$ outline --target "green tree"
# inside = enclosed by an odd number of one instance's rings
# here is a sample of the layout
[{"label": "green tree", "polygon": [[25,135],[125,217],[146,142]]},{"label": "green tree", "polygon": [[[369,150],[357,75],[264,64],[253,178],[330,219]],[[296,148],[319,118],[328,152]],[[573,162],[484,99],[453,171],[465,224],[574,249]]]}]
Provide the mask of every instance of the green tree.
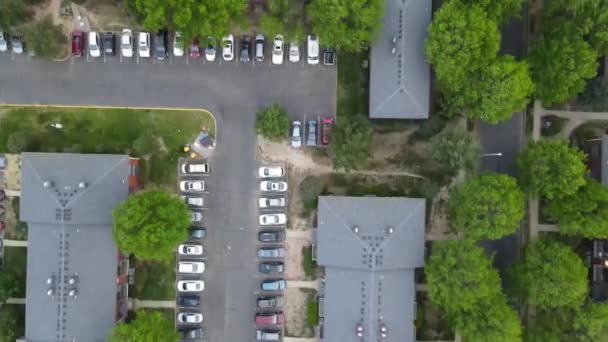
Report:
[{"label": "green tree", "polygon": [[24,131],[17,131],[10,134],[7,139],[7,148],[8,152],[16,154],[23,152],[27,148],[28,144],[28,138]]},{"label": "green tree", "polygon": [[524,261],[514,268],[513,277],[518,291],[530,303],[542,308],[576,307],[582,304],[587,293],[587,270],[582,260],[570,247],[559,242],[546,239],[538,239],[533,241],[527,246]]},{"label": "green tree", "polygon": [[591,342],[600,341],[604,339],[608,336],[608,304],[593,302],[588,300],[580,310],[576,310],[576,314],[571,322],[573,326],[571,335],[572,341]]},{"label": "green tree", "polygon": [[384,0],[312,0],[307,6],[307,11],[313,27],[313,31],[318,34],[320,42],[323,46],[331,46],[343,51],[348,51],[355,52],[361,50],[365,44],[368,44],[374,40],[377,29],[380,27],[384,8]]},{"label": "green tree", "polygon": [[3,270],[0,274],[0,306],[5,303],[7,299],[13,297],[19,293],[19,283],[14,273],[7,270]]},{"label": "green tree", "polygon": [[179,335],[175,329],[173,321],[169,320],[159,311],[153,311],[137,310],[135,319],[129,323],[119,323],[114,326],[112,333],[108,340],[110,342],[126,342],[124,341],[135,342],[163,341],[170,342],[172,341],[177,342],[179,339]]},{"label": "green tree", "polygon": [[481,6],[485,11],[489,18],[498,22],[502,22],[506,21],[509,17],[519,15],[522,6],[523,0],[502,0],[498,1],[494,0],[463,0],[468,4]]},{"label": "green tree", "polygon": [[480,150],[479,143],[475,135],[461,128],[448,128],[440,134],[431,139],[432,150],[431,155],[432,158],[450,170],[455,172],[462,169],[473,170],[477,168],[479,162]]},{"label": "green tree", "polygon": [[296,0],[270,0],[267,4],[267,12],[262,15],[260,19],[259,26],[261,30],[271,37],[281,34],[289,41],[302,42],[304,37],[304,22],[303,24],[304,9],[303,2]]},{"label": "green tree", "polygon": [[541,99],[545,107],[557,103],[563,103],[573,98],[585,89],[586,81],[596,76],[598,52],[592,48],[572,26],[566,23],[560,29],[547,33],[541,33],[539,38],[534,43],[529,54],[528,60],[530,65],[533,79],[536,85],[536,96]]},{"label": "green tree", "polygon": [[587,238],[608,238],[608,189],[603,185],[592,179],[587,179],[587,183],[581,187],[575,194],[553,200],[545,210],[548,216],[557,221],[561,233],[568,235],[581,235]]},{"label": "green tree", "polygon": [[586,110],[599,111],[608,111],[608,81],[602,77],[598,77],[593,79],[589,81],[584,92],[583,92],[579,98],[580,102],[578,103],[583,106]]},{"label": "green tree", "polygon": [[366,119],[357,116],[356,118],[338,121],[336,125],[329,131],[330,141],[330,153],[333,159],[335,169],[343,168],[347,170],[357,169],[366,165],[370,155],[373,133],[369,123]]},{"label": "green tree", "polygon": [[306,176],[302,181],[299,186],[300,190],[300,195],[303,205],[306,210],[311,210],[317,207],[318,197],[323,191],[324,186],[319,177],[313,176]]},{"label": "green tree", "polygon": [[112,232],[115,241],[122,251],[132,253],[141,259],[162,261],[170,260],[178,243],[187,239],[190,222],[189,209],[185,203],[178,197],[162,190],[145,190],[130,196],[114,210],[113,215],[114,223]]},{"label": "green tree", "polygon": [[0,307],[0,342],[15,342],[17,339],[17,316],[14,310],[11,310],[9,305],[5,305]]},{"label": "green tree", "polygon": [[285,110],[277,104],[275,103],[263,109],[256,114],[256,126],[257,132],[266,138],[273,140],[283,140],[288,136],[290,120]]},{"label": "green tree", "polygon": [[30,13],[22,0],[2,0],[0,3],[0,30],[7,31],[16,26],[27,21],[31,16],[31,11]]},{"label": "green tree", "polygon": [[575,148],[571,148],[566,140],[541,140],[530,144],[519,156],[517,162],[521,183],[525,191],[552,199],[574,194],[580,187],[586,183],[586,177],[587,169],[585,164],[586,156],[583,152]]},{"label": "green tree", "polygon": [[67,45],[67,38],[62,31],[61,26],[53,24],[51,15],[49,15],[39,22],[31,25],[25,33],[26,40],[31,50],[35,52],[36,56],[46,59],[59,58],[65,53],[65,48]]},{"label": "green tree", "polygon": [[515,232],[524,214],[524,195],[518,187],[516,179],[505,174],[483,174],[479,177],[467,181],[451,191],[448,204],[451,225],[464,234],[466,238],[475,240],[488,239],[495,240]]}]

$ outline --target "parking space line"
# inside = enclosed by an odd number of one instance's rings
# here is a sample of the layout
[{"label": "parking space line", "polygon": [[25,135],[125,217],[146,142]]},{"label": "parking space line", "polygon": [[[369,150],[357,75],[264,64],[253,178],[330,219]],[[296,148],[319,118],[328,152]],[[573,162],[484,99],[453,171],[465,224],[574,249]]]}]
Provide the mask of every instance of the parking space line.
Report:
[{"label": "parking space line", "polygon": [[87,50],[86,58],[87,56],[86,60],[88,64],[90,61],[90,55],[88,51]]},{"label": "parking space line", "polygon": [[103,62],[105,65],[106,61],[106,55],[104,52],[103,58]]},{"label": "parking space line", "polygon": [[186,62],[188,66],[189,64],[189,53],[187,53],[186,56]]},{"label": "parking space line", "polygon": [[172,63],[172,54],[169,54],[169,62],[171,66]]},{"label": "parking space line", "polygon": [[136,58],[136,63],[139,64],[139,53],[137,53]]},{"label": "parking space line", "polygon": [[122,52],[119,56],[120,61],[121,65],[123,63],[123,59]]}]

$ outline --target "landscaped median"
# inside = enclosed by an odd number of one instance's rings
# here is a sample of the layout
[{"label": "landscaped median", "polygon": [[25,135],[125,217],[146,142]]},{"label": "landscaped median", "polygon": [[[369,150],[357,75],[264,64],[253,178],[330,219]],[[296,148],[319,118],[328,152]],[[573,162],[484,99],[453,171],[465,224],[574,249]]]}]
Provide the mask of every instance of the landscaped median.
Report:
[{"label": "landscaped median", "polygon": [[117,154],[127,153],[131,156],[142,158],[142,169],[140,175],[143,182],[149,182],[161,186],[166,185],[172,188],[177,176],[175,168],[179,157],[183,154],[183,144],[191,143],[203,129],[215,137],[215,122],[213,117],[207,110],[171,110],[140,108],[69,107],[59,106],[0,106],[0,151],[6,151],[10,153],[19,153],[23,151]]}]

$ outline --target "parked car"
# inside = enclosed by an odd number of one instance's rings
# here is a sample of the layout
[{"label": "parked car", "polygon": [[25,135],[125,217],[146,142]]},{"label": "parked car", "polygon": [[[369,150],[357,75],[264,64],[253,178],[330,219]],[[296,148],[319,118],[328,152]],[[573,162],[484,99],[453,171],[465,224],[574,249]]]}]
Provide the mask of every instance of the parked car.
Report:
[{"label": "parked car", "polygon": [[189,231],[189,238],[192,239],[205,239],[207,234],[207,232],[205,228],[201,228],[195,227],[197,228],[191,228]]},{"label": "parked car", "polygon": [[23,54],[25,50],[25,45],[21,37],[17,35],[15,35],[12,37],[11,44],[13,53],[18,54]]},{"label": "parked car", "polygon": [[284,271],[284,266],[282,262],[261,262],[259,266],[259,270],[261,273],[268,274],[282,274]]},{"label": "parked car", "polygon": [[277,35],[274,39],[272,57],[272,63],[276,65],[279,65],[283,63],[284,47],[284,39],[282,35]]},{"label": "parked car", "polygon": [[262,34],[257,34],[255,40],[255,57],[257,62],[263,62],[264,58],[264,48],[265,42],[264,35]]},{"label": "parked car", "polygon": [[181,281],[178,281],[177,286],[178,291],[181,292],[199,292],[203,291],[205,286],[204,281],[200,280],[185,280]]},{"label": "parked car", "polygon": [[[89,32],[88,37],[88,43],[89,55],[96,58],[101,56],[101,51],[100,38],[98,33],[96,32]],[[13,49],[15,46],[14,41],[13,43]]]},{"label": "parked car", "polygon": [[295,42],[291,42],[289,46],[289,61],[293,63],[296,63],[300,61],[300,53],[298,44]]},{"label": "parked car", "polygon": [[191,206],[199,207],[203,207],[204,203],[204,198],[200,197],[193,197],[185,196],[181,196],[185,203]]},{"label": "parked car", "polygon": [[285,249],[282,247],[267,247],[265,248],[259,248],[258,251],[258,257],[263,258],[283,258],[285,255]]},{"label": "parked car", "polygon": [[260,184],[260,190],[266,192],[283,192],[287,191],[287,183],[282,181],[277,182],[275,181],[262,181]]},{"label": "parked car", "polygon": [[215,60],[216,56],[216,43],[215,39],[211,36],[208,36],[207,39],[206,43],[205,56],[206,60],[212,62]]},{"label": "parked car", "polygon": [[191,222],[196,223],[201,222],[203,218],[203,214],[201,212],[195,211],[190,211]]},{"label": "parked car", "polygon": [[307,60],[308,64],[315,65],[319,64],[319,43],[318,39],[316,35],[308,35],[307,40]]},{"label": "parked car", "polygon": [[263,231],[259,232],[258,237],[259,241],[267,243],[280,242],[284,240],[284,234],[282,231],[274,230],[272,231]]},{"label": "parked car", "polygon": [[245,35],[241,37],[240,46],[241,44],[240,57],[240,61],[244,63],[249,63],[250,61],[251,40],[251,36]]},{"label": "parked car", "polygon": [[9,48],[8,35],[6,32],[0,31],[0,52],[7,52]]},{"label": "parked car", "polygon": [[[72,56],[81,57],[84,55],[84,46],[85,36],[84,32],[80,31],[73,31],[71,35],[71,52]],[[7,50],[2,50],[2,34],[0,31],[0,51],[5,51]]]},{"label": "parked car", "polygon": [[334,123],[334,119],[330,117],[325,117],[322,121],[322,129],[321,142],[324,146],[329,144],[329,132],[331,129]]},{"label": "parked car", "polygon": [[201,57],[200,56],[200,50],[199,41],[197,37],[194,37],[190,47],[190,57],[195,58]]},{"label": "parked car", "polygon": [[185,174],[205,174],[209,173],[209,164],[207,163],[183,163],[181,166],[181,172]]},{"label": "parked car", "polygon": [[255,317],[255,323],[258,325],[275,325],[282,324],[284,320],[284,314],[281,312],[274,313],[270,312],[266,312],[262,313],[257,313]]},{"label": "parked car", "polygon": [[324,65],[330,66],[335,64],[336,54],[336,52],[334,48],[329,47],[324,49],[324,62],[323,60]]},{"label": "parked car", "polygon": [[103,36],[103,41],[104,55],[109,56],[114,56],[116,51],[115,50],[115,37],[113,32],[105,32]]},{"label": "parked car", "polygon": [[279,166],[267,166],[263,167],[259,167],[259,176],[263,178],[267,178],[280,177],[284,176],[284,168]]},{"label": "parked car", "polygon": [[200,274],[204,273],[205,269],[205,264],[202,262],[198,262],[182,261],[178,263],[178,272],[180,273],[191,274]]},{"label": "parked car", "polygon": [[182,32],[176,31],[174,35],[173,44],[173,55],[176,57],[180,57],[184,56],[184,47],[181,33]]},{"label": "parked car", "polygon": [[139,32],[138,39],[138,53],[140,58],[150,58],[150,34],[147,32]]},{"label": "parked car", "polygon": [[205,182],[203,181],[194,181],[186,180],[184,181],[180,181],[180,190],[182,191],[186,191],[201,192],[205,190]]},{"label": "parked car", "polygon": [[178,247],[178,252],[180,255],[193,256],[199,256],[203,255],[203,246],[199,245],[187,244],[180,244]]},{"label": "parked car", "polygon": [[178,296],[177,301],[178,306],[187,307],[197,307],[200,305],[201,301],[200,302],[200,297],[195,295],[182,295]]},{"label": "parked car", "polygon": [[230,35],[224,37],[222,40],[222,55],[224,60],[227,61],[232,61],[234,57],[234,37],[232,34],[228,34]]},{"label": "parked car", "polygon": [[261,309],[272,308],[278,308],[283,307],[284,303],[284,300],[282,296],[274,296],[272,297],[261,297],[257,299],[257,307]]},{"label": "parked car", "polygon": [[203,320],[203,316],[201,313],[185,312],[181,312],[177,314],[177,319],[179,323],[183,323],[192,324],[201,323]]},{"label": "parked car", "polygon": [[280,341],[281,333],[280,335],[280,330],[272,329],[260,329],[256,330],[256,340],[259,342],[265,342]]},{"label": "parked car", "polygon": [[301,126],[301,122],[299,121],[294,121],[292,124],[292,130],[291,145],[293,148],[297,148],[301,147],[302,141]]},{"label": "parked car", "polygon": [[168,43],[167,32],[166,30],[159,30],[156,35],[154,43],[155,47],[155,58],[158,60],[164,60],[167,56],[167,47]]},{"label": "parked car", "polygon": [[121,39],[121,53],[123,57],[129,58],[133,57],[133,34],[131,30],[129,29],[124,29],[122,30]]},{"label": "parked car", "polygon": [[261,289],[264,291],[277,291],[285,289],[286,285],[286,284],[285,280],[281,279],[266,279],[268,280],[263,280],[261,283]]},{"label": "parked car", "polygon": [[259,198],[259,207],[262,208],[283,207],[285,207],[286,202],[285,197],[271,198],[261,197],[263,198]]},{"label": "parked car", "polygon": [[277,214],[264,214],[259,216],[259,221],[260,225],[276,225],[285,224],[286,222],[286,215],[281,213]]},{"label": "parked car", "polygon": [[201,340],[204,336],[204,332],[202,328],[196,328],[192,329],[181,329],[181,339],[184,340]]},{"label": "parked car", "polygon": [[317,121],[315,120],[311,120],[309,121],[308,122],[308,132],[306,145],[309,146],[316,146],[317,144]]}]

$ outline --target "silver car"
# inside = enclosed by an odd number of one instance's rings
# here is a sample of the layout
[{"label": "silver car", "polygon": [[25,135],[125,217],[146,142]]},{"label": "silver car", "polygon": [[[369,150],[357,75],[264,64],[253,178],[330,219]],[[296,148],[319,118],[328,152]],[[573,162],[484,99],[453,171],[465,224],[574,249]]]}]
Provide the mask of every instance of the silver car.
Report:
[{"label": "silver car", "polygon": [[294,121],[292,124],[292,132],[291,145],[293,148],[297,148],[301,147],[302,143],[301,125],[301,121]]},{"label": "silver car", "polygon": [[309,121],[308,122],[308,132],[306,145],[309,146],[316,146],[317,144],[317,121],[315,120],[311,120]]},{"label": "silver car", "polygon": [[281,247],[271,247],[269,248],[262,248],[258,249],[258,257],[261,258],[283,258],[285,255],[285,249]]},{"label": "silver car", "polygon": [[0,52],[7,52],[8,50],[8,36],[6,32],[4,32],[0,31]]}]

